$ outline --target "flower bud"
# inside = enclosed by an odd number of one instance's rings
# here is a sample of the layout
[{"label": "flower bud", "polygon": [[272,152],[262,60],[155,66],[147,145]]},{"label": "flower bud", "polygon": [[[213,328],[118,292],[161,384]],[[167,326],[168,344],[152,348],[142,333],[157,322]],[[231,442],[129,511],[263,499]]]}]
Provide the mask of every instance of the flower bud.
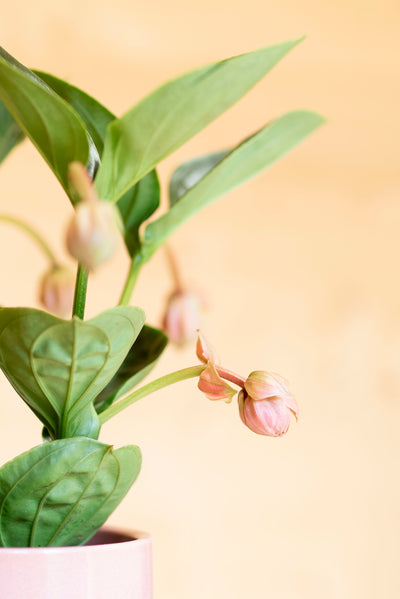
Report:
[{"label": "flower bud", "polygon": [[207,398],[214,401],[219,400],[224,400],[227,404],[231,402],[233,397],[236,393],[236,390],[220,377],[213,363],[209,361],[206,367],[199,376],[198,388],[205,394]]},{"label": "flower bud", "polygon": [[76,207],[75,213],[68,227],[66,237],[66,243],[68,251],[81,264],[89,270],[93,270],[100,264],[110,258],[115,249],[119,235],[119,229],[118,224],[120,220],[117,208],[109,202],[99,199],[95,188],[83,164],[76,162],[70,162],[68,170],[69,180],[72,188],[81,200]]},{"label": "flower bud", "polygon": [[187,290],[179,290],[172,293],[168,298],[165,312],[162,321],[162,327],[168,336],[171,342],[179,346],[183,346],[193,340],[199,327],[200,313],[200,303],[198,297],[193,293]]},{"label": "flower bud", "polygon": [[298,408],[297,403],[289,391],[284,381],[279,376],[270,374],[263,371],[254,371],[249,375],[244,385],[245,389],[240,392],[238,399],[240,416],[244,424],[254,432],[258,434],[270,436],[280,436],[286,433],[289,427],[292,413],[297,419],[298,415]]},{"label": "flower bud", "polygon": [[74,297],[75,279],[75,275],[66,266],[53,265],[43,276],[40,283],[39,292],[39,300],[46,309],[61,317],[65,316],[72,311]]},{"label": "flower bud", "polygon": [[99,265],[111,257],[115,249],[119,235],[116,209],[114,205],[106,201],[98,200],[94,202],[81,201],[77,206],[75,214],[71,221],[67,230],[66,239],[67,248],[70,253],[75,259],[89,270],[93,270]]}]

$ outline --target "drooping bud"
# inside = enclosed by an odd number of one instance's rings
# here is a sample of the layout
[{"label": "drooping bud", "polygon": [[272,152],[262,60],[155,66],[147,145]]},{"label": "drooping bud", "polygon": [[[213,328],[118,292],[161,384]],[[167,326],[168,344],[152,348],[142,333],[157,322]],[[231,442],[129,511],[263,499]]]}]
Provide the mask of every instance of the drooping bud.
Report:
[{"label": "drooping bud", "polygon": [[100,264],[110,258],[114,251],[119,237],[119,215],[115,206],[109,202],[100,200],[84,166],[74,161],[69,167],[69,174],[71,183],[81,199],[76,208],[75,213],[67,229],[66,240],[67,249],[74,258],[89,270],[93,270]]},{"label": "drooping bud", "polygon": [[92,270],[111,257],[116,247],[118,238],[118,228],[116,224],[116,218],[115,207],[107,201],[99,201],[93,205],[82,201],[76,208],[76,212],[67,230],[66,239],[66,243],[68,251],[75,259],[89,270]]},{"label": "drooping bud", "polygon": [[56,265],[53,265],[43,276],[40,282],[39,291],[39,300],[44,307],[51,312],[61,317],[63,317],[71,313],[73,305],[75,281],[75,276],[68,267]]},{"label": "drooping bud", "polygon": [[290,393],[285,382],[281,377],[262,371],[254,371],[249,375],[244,385],[245,388],[239,394],[238,399],[240,416],[244,424],[254,432],[258,434],[270,436],[281,436],[286,433],[289,427],[292,413],[298,419],[298,405],[294,398]]},{"label": "drooping bud", "polygon": [[178,346],[182,346],[194,340],[197,331],[199,327],[200,315],[200,303],[197,295],[188,290],[179,290],[172,293],[167,300],[165,312],[162,321],[162,327],[167,334],[171,342]]},{"label": "drooping bud", "polygon": [[233,383],[240,388],[238,399],[240,417],[244,424],[254,432],[258,434],[276,437],[285,434],[289,427],[292,413],[297,419],[298,413],[298,405],[289,391],[285,381],[281,377],[262,371],[253,371],[246,379],[218,364],[214,352],[206,341],[203,335],[199,332],[196,349],[197,356],[201,362],[208,364],[199,377],[198,387],[210,400],[223,400],[229,404],[236,392],[226,381]]},{"label": "drooping bud", "polygon": [[199,376],[198,388],[205,394],[207,398],[214,401],[221,400],[225,401],[226,403],[230,403],[237,391],[233,388],[224,380],[220,377],[213,363],[209,361],[206,367]]}]

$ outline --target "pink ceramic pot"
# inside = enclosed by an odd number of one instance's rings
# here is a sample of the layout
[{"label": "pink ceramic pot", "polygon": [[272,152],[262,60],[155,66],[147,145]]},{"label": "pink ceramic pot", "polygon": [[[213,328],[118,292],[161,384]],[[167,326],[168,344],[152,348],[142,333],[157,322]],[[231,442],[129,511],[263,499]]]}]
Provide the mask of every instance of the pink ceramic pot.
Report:
[{"label": "pink ceramic pot", "polygon": [[102,528],[95,536],[88,545],[79,547],[41,548],[0,548],[0,599],[152,599],[152,571],[151,536],[140,532],[125,533]]}]

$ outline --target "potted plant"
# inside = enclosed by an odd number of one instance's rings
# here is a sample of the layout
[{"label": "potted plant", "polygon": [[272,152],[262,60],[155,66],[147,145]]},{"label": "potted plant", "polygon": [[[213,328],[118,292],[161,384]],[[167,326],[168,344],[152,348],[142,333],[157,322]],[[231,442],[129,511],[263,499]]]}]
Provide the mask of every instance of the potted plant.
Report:
[{"label": "potted plant", "polygon": [[[143,309],[129,305],[133,289],[141,269],[184,221],[225,193],[272,164],[320,125],[323,117],[308,111],[294,111],[275,119],[232,149],[197,158],[178,167],[170,181],[168,210],[155,218],[160,201],[160,189],[156,165],[235,103],[300,41],[296,40],[265,48],[197,69],[159,87],[120,118],[78,88],[50,74],[27,69],[4,50],[0,50],[0,161],[27,136],[49,165],[76,210],[65,235],[68,250],[77,260],[76,276],[59,264],[44,240],[25,221],[7,213],[0,216],[1,220],[23,228],[42,246],[51,263],[41,282],[41,300],[45,310],[22,307],[0,307],[0,367],[16,392],[35,414],[43,426],[43,442],[0,467],[0,595],[9,598],[110,597],[145,599],[151,598],[151,543],[148,536],[99,530],[132,486],[141,469],[141,452],[135,445],[118,448],[98,440],[101,425],[137,401],[171,384],[193,377],[208,399],[230,401],[238,393],[239,414],[243,422],[257,434],[276,436],[286,433],[293,413],[297,417],[297,405],[281,377],[257,370],[245,378],[223,367],[200,333],[197,344],[198,363],[143,384],[168,343],[168,334],[176,343],[182,340],[191,316],[191,301],[179,285],[172,295],[164,320],[166,332],[146,324]],[[121,233],[131,260],[119,304],[86,321],[84,315],[88,274],[110,256]],[[72,314],[64,315],[71,303]]]}]

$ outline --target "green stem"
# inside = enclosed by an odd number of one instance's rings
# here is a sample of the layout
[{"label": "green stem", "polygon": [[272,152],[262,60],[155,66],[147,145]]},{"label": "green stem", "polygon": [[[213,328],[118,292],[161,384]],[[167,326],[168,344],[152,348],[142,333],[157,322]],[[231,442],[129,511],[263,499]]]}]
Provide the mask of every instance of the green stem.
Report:
[{"label": "green stem", "polygon": [[0,221],[6,222],[13,225],[22,230],[30,236],[39,246],[52,264],[57,264],[57,260],[55,255],[47,243],[44,239],[38,232],[25,222],[18,218],[10,215],[0,214]]},{"label": "green stem", "polygon": [[88,270],[79,264],[78,267],[76,279],[74,300],[73,311],[73,315],[83,319],[84,315],[86,299],[86,295],[88,279]]},{"label": "green stem", "polygon": [[145,385],[144,386],[128,395],[99,414],[100,423],[103,424],[111,418],[132,404],[138,401],[144,397],[167,386],[183,380],[198,377],[205,368],[205,365],[196,365],[169,374],[159,378]]},{"label": "green stem", "polygon": [[170,244],[166,243],[164,246],[165,253],[173,282],[174,290],[181,293],[184,288],[184,286],[181,274],[176,255],[172,248]]},{"label": "green stem", "polygon": [[132,258],[130,266],[123,290],[119,301],[119,305],[128,305],[130,301],[142,264],[142,256],[139,254],[135,254]]}]

